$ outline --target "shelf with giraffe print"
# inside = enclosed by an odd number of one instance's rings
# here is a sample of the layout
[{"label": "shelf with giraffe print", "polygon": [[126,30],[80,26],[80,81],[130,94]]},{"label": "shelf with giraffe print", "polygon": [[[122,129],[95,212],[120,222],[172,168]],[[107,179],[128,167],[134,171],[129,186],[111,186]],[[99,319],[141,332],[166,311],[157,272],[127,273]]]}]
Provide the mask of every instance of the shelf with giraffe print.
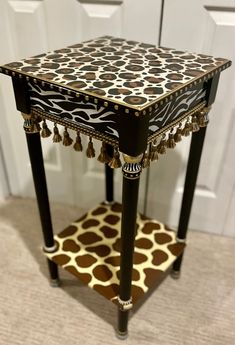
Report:
[{"label": "shelf with giraffe print", "polygon": [[[47,257],[77,277],[91,288],[95,290],[109,300],[116,303],[119,292],[120,252],[120,237],[121,215],[122,206],[118,202],[111,205],[101,204],[87,212],[84,216],[70,225],[55,237],[55,242],[57,246],[56,252],[50,253],[46,253]],[[177,243],[175,232],[164,225],[160,222],[138,214],[137,219],[137,231],[135,243],[133,272],[132,279],[132,295],[133,303],[137,302],[152,286],[156,285],[157,281],[162,278],[163,272],[167,271],[174,261],[183,251],[185,244]]]}]

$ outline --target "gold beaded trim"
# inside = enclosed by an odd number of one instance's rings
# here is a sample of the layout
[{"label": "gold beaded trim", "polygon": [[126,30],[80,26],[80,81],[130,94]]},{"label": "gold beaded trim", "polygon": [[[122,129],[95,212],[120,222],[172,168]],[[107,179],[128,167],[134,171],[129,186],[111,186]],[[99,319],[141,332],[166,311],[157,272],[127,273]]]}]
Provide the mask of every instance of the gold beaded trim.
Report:
[{"label": "gold beaded trim", "polygon": [[[176,120],[169,125],[162,129],[156,134],[149,137],[148,142],[147,148],[144,154],[142,162],[142,167],[146,168],[150,166],[150,162],[155,161],[159,159],[159,155],[166,154],[167,149],[171,149],[175,148],[176,144],[181,141],[183,136],[189,136],[191,132],[195,132],[199,131],[201,127],[206,127],[209,121],[208,116],[208,112],[210,111],[210,107],[205,107],[205,102],[199,103],[199,105]],[[160,141],[158,140],[160,136]]]},{"label": "gold beaded trim", "polygon": [[[72,144],[75,151],[79,152],[83,151],[81,133],[90,137],[86,151],[86,155],[89,159],[97,156],[93,144],[93,138],[102,141],[101,149],[97,159],[99,162],[108,164],[113,169],[121,167],[122,165],[118,148],[119,144],[118,140],[111,138],[107,135],[102,134],[92,130],[87,129],[78,124],[74,124],[67,120],[58,118],[54,115],[46,113],[44,111],[33,108],[32,107],[31,114],[22,114],[24,119],[24,128],[27,133],[41,132],[41,137],[46,138],[52,135],[52,131],[47,126],[46,120],[54,121],[53,136],[53,142],[56,143],[62,142],[63,146],[71,146]],[[191,132],[195,132],[199,131],[201,127],[205,127],[208,123],[208,113],[211,107],[206,107],[206,102],[201,102],[201,103],[157,132],[149,137],[147,143],[147,148],[144,154],[134,158],[124,155],[124,159],[126,162],[126,156],[129,159],[138,159],[140,162],[139,166],[142,168],[146,168],[150,166],[150,162],[158,160],[159,156],[166,153],[167,149],[171,149],[175,148],[176,144],[182,140],[182,136],[188,136]],[[76,130],[76,137],[75,142],[70,136],[68,129]],[[64,133],[61,135],[57,126],[59,124],[64,126]],[[113,147],[112,154],[108,153],[107,143]],[[132,178],[137,177],[126,173],[124,168],[124,174],[128,178]]]},{"label": "gold beaded trim", "polygon": [[165,95],[160,96],[157,100],[154,100],[148,104],[143,107],[135,107],[131,105],[127,105],[117,101],[118,100],[113,101],[108,98],[99,95],[98,97],[91,93],[87,91],[79,91],[69,87],[61,87],[61,84],[54,82],[50,82],[46,79],[42,78],[38,79],[31,75],[25,72],[21,72],[11,68],[7,66],[0,66],[0,73],[4,73],[11,76],[18,76],[21,80],[23,76],[27,80],[25,81],[30,81],[36,84],[48,85],[50,89],[54,89],[64,94],[70,94],[78,97],[83,96],[86,100],[90,100],[97,104],[107,107],[108,106],[113,107],[114,110],[119,110],[119,106],[121,112],[128,113],[130,112],[136,116],[144,115],[148,115],[152,113],[153,109],[157,109],[159,104],[161,105],[166,103],[170,100],[186,91],[190,88],[197,85],[207,81],[230,66],[232,61],[227,61],[227,62],[217,67],[211,69],[211,71],[206,72],[192,80],[184,84],[169,92]]},{"label": "gold beaded trim", "polygon": [[173,121],[168,125],[162,128],[156,133],[155,133],[148,137],[148,143],[150,143],[154,141],[154,140],[158,138],[163,134],[174,128],[176,125],[180,123],[187,118],[197,113],[205,107],[206,103],[205,101],[203,102],[202,102],[191,110],[185,113],[180,117]]},{"label": "gold beaded trim", "polygon": [[74,124],[69,121],[65,119],[60,119],[57,117],[40,110],[33,108],[31,110],[31,114],[34,115],[41,117],[43,119],[47,119],[57,124],[59,124],[73,130],[78,131],[83,134],[98,140],[100,140],[106,143],[114,146],[118,146],[119,143],[118,140],[113,139],[108,136],[104,134],[87,129],[78,124]]}]

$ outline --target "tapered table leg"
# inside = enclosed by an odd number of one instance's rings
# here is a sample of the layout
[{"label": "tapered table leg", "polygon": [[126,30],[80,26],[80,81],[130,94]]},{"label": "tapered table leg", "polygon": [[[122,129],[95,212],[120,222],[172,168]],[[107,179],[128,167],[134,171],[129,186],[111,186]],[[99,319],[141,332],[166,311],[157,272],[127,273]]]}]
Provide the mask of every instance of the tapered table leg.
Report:
[{"label": "tapered table leg", "polygon": [[[200,162],[206,130],[206,127],[202,127],[198,132],[193,132],[192,136],[189,155],[188,161],[183,195],[180,214],[178,229],[177,234],[177,238],[178,242],[185,242],[187,233],[190,216],[194,194],[198,173]],[[183,252],[174,263],[173,266],[172,277],[178,278],[180,274],[180,270],[183,256]]]},{"label": "tapered table leg", "polygon": [[[29,133],[31,132],[26,132],[26,136],[33,177],[38,206],[43,234],[45,246],[44,247],[44,251],[49,252],[53,252],[56,248],[53,236],[53,231],[50,210],[47,188],[43,159],[41,144],[40,136],[39,132]],[[59,281],[58,274],[58,268],[56,264],[50,260],[47,260],[48,264],[51,281],[51,286],[58,286]]]},{"label": "tapered table leg", "polygon": [[140,161],[143,155],[136,157],[132,157],[124,155],[125,162],[122,169],[123,173],[122,215],[121,236],[121,251],[120,274],[119,304],[118,333],[119,338],[125,338],[127,335],[128,317],[128,313],[132,306],[131,290],[132,280],[133,257],[135,236],[136,232],[136,222],[138,198],[139,183],[139,179],[141,171],[141,166]]}]

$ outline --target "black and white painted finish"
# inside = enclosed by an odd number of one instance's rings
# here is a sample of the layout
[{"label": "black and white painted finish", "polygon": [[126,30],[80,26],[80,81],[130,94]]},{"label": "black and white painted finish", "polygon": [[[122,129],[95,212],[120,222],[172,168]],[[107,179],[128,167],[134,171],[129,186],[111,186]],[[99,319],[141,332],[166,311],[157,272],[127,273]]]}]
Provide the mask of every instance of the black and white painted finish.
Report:
[{"label": "black and white painted finish", "polygon": [[205,100],[206,94],[206,89],[197,88],[197,89],[190,90],[180,95],[175,99],[172,100],[156,109],[149,122],[149,135],[155,134],[156,132],[165,127],[176,120],[181,117],[187,112],[192,109],[196,106],[201,102]]},{"label": "black and white painted finish", "polygon": [[[90,103],[89,101],[81,100],[71,95],[61,94],[53,90],[49,90],[41,85],[29,84],[29,91],[31,103],[31,107],[41,110],[48,114],[58,118],[59,119],[65,119],[75,125],[77,124],[85,129],[107,135],[113,139],[119,139],[119,117],[122,115],[116,113],[108,108],[103,107]],[[187,112],[192,109],[205,99],[206,93],[205,89],[198,88],[196,89],[190,90],[180,95],[175,99],[170,100],[168,103],[164,104],[155,110],[149,121],[149,126],[148,135],[154,134],[174,121],[175,121]]]},{"label": "black and white painted finish", "polygon": [[81,100],[76,97],[59,93],[53,90],[49,90],[41,85],[29,84],[29,92],[31,104],[31,107],[41,110],[60,119],[65,119],[74,124],[78,124],[87,130],[96,131],[100,133],[108,135],[113,138],[117,139],[119,137],[117,129],[116,118],[117,116],[114,112],[107,108],[96,105],[85,100]]}]

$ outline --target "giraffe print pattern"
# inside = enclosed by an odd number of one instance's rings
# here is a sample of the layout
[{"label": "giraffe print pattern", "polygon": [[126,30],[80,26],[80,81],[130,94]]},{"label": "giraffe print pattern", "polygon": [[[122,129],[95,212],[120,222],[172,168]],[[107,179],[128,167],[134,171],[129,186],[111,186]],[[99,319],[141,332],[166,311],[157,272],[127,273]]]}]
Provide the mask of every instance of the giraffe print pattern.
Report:
[{"label": "giraffe print pattern", "polygon": [[[54,253],[46,253],[47,257],[76,276],[91,288],[95,290],[116,304],[119,291],[120,265],[120,238],[121,216],[122,206],[118,203],[107,205],[103,203],[91,210],[81,218],[73,223],[63,231],[55,237],[57,249]],[[137,230],[133,260],[132,289],[132,298],[134,303],[149,290],[150,287],[155,284],[158,279],[172,264],[175,260],[182,252],[185,245],[181,243],[176,243],[176,234],[161,223],[138,214],[137,219]]]}]

